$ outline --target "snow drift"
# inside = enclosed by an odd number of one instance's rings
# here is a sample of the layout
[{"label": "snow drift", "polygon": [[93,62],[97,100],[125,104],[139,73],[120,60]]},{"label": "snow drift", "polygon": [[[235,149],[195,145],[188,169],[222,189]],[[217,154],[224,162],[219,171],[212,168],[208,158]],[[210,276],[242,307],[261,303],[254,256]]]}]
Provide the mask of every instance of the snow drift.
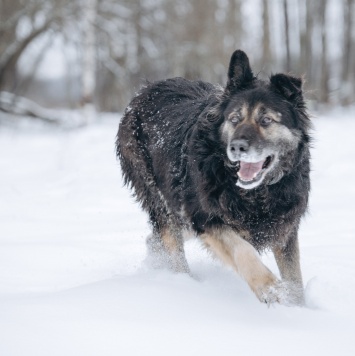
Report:
[{"label": "snow drift", "polygon": [[[0,133],[0,354],[5,356],[78,355],[257,355],[355,355],[355,226],[354,143],[355,121],[349,113],[337,112],[314,119],[315,128],[312,167],[312,190],[309,216],[302,222],[300,236],[302,272],[306,287],[307,308],[277,306],[269,308],[259,302],[246,285],[235,273],[211,258],[195,239],[186,243],[186,254],[194,278],[148,268],[145,263],[145,238],[149,231],[145,215],[122,186],[119,167],[115,160],[114,141],[119,118],[106,116],[97,124],[78,130],[64,131],[3,128]],[[263,261],[277,274],[276,264],[270,254]]]}]

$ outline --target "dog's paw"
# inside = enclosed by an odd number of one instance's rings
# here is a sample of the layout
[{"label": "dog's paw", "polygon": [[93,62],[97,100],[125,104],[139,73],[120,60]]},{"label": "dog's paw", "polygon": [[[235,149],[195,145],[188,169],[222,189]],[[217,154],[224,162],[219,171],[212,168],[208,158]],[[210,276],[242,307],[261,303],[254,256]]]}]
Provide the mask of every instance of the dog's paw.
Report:
[{"label": "dog's paw", "polygon": [[285,293],[286,291],[283,286],[281,281],[276,280],[275,282],[268,284],[265,285],[261,287],[256,291],[256,295],[261,302],[267,304],[269,307],[271,304],[278,303],[282,303],[285,297]]},{"label": "dog's paw", "polygon": [[303,287],[298,287],[290,283],[277,280],[270,284],[264,286],[260,288],[256,294],[259,300],[269,306],[272,304],[276,303],[287,306],[300,306],[304,305]]}]

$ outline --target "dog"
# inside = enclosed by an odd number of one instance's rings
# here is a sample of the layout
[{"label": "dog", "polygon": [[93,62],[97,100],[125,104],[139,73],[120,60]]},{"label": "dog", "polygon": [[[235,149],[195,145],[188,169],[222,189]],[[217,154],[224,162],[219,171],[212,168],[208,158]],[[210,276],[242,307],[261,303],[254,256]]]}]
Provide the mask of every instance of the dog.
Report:
[{"label": "dog", "polygon": [[[231,57],[225,88],[201,81],[191,81],[181,78],[174,78],[146,84],[132,100],[123,115],[116,138],[116,150],[120,163],[125,184],[134,190],[134,195],[148,215],[153,231],[147,240],[149,255],[157,256],[174,271],[190,273],[184,252],[184,232],[189,231],[199,238],[212,254],[234,269],[247,283],[260,301],[268,304],[277,303],[303,305],[304,296],[299,254],[298,231],[301,218],[306,213],[310,188],[310,135],[311,123],[305,105],[302,89],[302,79],[281,73],[272,75],[268,80],[261,80],[253,74],[247,55],[242,50],[236,50]],[[267,249],[273,251],[282,279],[277,278],[262,262],[258,255]]]}]

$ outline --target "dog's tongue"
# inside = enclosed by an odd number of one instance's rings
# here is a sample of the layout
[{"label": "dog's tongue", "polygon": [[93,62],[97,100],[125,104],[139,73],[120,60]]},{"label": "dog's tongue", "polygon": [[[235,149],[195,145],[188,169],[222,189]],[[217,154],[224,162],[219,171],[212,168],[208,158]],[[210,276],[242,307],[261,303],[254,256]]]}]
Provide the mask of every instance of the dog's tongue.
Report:
[{"label": "dog's tongue", "polygon": [[254,179],[257,175],[262,169],[262,168],[264,161],[256,162],[255,163],[247,162],[240,161],[240,168],[238,172],[238,175],[242,180],[247,181]]}]

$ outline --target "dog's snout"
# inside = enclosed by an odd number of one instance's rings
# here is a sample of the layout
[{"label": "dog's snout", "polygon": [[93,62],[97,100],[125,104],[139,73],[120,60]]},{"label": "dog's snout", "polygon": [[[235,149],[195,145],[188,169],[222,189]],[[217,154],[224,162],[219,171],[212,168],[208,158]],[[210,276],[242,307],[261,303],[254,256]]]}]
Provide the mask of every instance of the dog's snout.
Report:
[{"label": "dog's snout", "polygon": [[242,153],[247,152],[249,148],[249,144],[247,140],[243,139],[234,139],[230,144],[230,150],[234,153]]}]

